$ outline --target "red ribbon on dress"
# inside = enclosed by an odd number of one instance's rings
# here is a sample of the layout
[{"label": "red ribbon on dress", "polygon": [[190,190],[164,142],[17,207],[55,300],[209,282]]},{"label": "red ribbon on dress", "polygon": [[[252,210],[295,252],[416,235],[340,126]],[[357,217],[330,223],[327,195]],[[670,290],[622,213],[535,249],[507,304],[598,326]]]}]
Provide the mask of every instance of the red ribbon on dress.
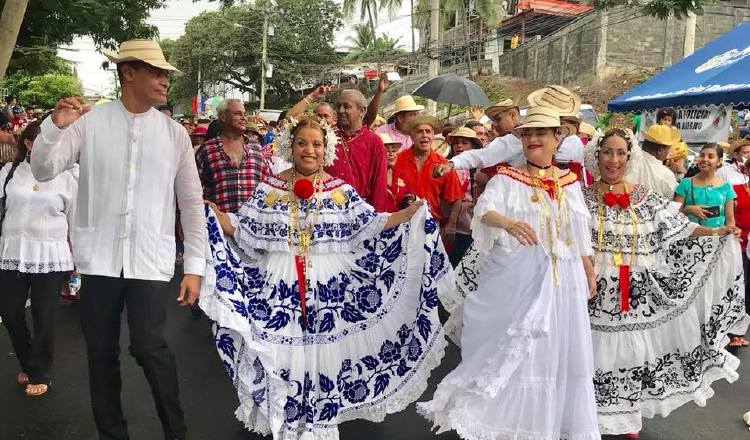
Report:
[{"label": "red ribbon on dress", "polygon": [[630,300],[629,269],[629,265],[622,265],[618,267],[620,271],[619,278],[620,287],[621,295],[620,306],[622,312],[628,312],[630,309]]},{"label": "red ribbon on dress", "polygon": [[302,317],[303,321],[306,325],[306,276],[305,272],[306,262],[304,257],[296,255],[295,260],[296,267],[298,280],[298,286],[300,301]]}]

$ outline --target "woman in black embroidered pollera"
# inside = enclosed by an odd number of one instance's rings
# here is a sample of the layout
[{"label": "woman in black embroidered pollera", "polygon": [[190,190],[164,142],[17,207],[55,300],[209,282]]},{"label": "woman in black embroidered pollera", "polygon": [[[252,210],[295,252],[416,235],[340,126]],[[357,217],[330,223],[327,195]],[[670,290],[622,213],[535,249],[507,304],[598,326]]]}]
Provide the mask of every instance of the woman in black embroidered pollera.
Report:
[{"label": "woman in black embroidered pollera", "polygon": [[743,334],[749,320],[745,313],[742,264],[734,227],[708,228],[692,223],[679,210],[679,206],[644,186],[631,184],[623,179],[629,164],[637,160],[641,151],[631,133],[613,128],[598,139],[592,139],[587,148],[587,166],[597,177],[597,182],[583,192],[593,220],[592,233],[597,279],[597,295],[589,304],[595,360],[595,386],[601,434],[626,434],[630,438],[637,438],[642,426],[642,417],[667,416],[673,410],[690,401],[702,406],[714,394],[710,384],[719,379],[736,380],[739,360],[723,348],[728,341],[727,332]]}]

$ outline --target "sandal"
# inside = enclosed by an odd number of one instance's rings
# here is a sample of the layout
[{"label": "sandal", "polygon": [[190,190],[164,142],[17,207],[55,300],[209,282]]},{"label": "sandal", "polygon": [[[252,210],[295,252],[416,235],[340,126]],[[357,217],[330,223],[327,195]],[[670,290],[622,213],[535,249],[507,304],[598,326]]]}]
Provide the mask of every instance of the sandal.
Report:
[{"label": "sandal", "polygon": [[36,397],[40,396],[44,394],[49,390],[49,386],[46,384],[27,384],[25,392],[26,396],[31,397]]},{"label": "sandal", "polygon": [[640,433],[638,432],[634,432],[636,433],[629,433],[625,434],[625,437],[629,439],[639,439],[640,437]]},{"label": "sandal", "polygon": [[737,348],[744,346],[742,341],[741,338],[742,337],[734,336],[730,338],[730,343],[729,341],[728,347]]},{"label": "sandal", "polygon": [[745,347],[750,346],[750,341],[744,337],[739,337],[739,341],[740,341],[742,347]]},{"label": "sandal", "polygon": [[17,383],[20,385],[25,385],[29,384],[29,378],[27,374],[23,372],[19,372],[17,376]]}]

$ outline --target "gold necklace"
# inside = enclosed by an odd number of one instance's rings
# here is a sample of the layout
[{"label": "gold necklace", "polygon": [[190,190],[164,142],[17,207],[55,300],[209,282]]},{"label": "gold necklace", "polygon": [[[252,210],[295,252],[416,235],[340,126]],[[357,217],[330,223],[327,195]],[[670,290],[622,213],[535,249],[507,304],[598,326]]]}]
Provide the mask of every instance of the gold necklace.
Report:
[{"label": "gold necklace", "polygon": [[[624,235],[625,222],[623,218],[623,213],[624,209],[617,209],[617,223],[622,226],[615,232],[613,247],[613,265],[618,267],[624,265],[622,250],[626,243]],[[603,193],[600,185],[597,185],[597,240],[598,246],[596,250],[599,253],[603,248],[604,221],[605,205],[603,199]],[[629,203],[627,210],[630,217],[632,230],[632,237],[629,264],[627,265],[632,265],[635,261],[637,254],[637,245],[639,240],[638,229],[640,222],[632,203]],[[625,194],[629,194],[627,184],[623,182]]]},{"label": "gold necklace", "polygon": [[552,222],[552,209],[551,204],[546,198],[541,195],[542,189],[547,192],[546,186],[540,178],[532,174],[527,164],[526,169],[531,179],[533,192],[531,201],[540,204],[540,226],[545,229],[547,241],[547,251],[550,256],[553,270],[553,278],[556,284],[559,284],[558,268],[557,267],[558,257],[555,252],[554,242],[561,239],[562,231],[564,226],[567,233],[565,240],[565,245],[569,248],[572,244],[572,239],[569,226],[570,220],[567,201],[567,196],[561,186],[557,173],[557,169],[553,167],[551,171],[553,184],[551,197],[549,198],[557,201],[557,208],[554,213],[555,215],[555,224],[553,229]]},{"label": "gold necklace", "polygon": [[[289,206],[289,216],[288,237],[290,249],[296,248],[296,254],[304,259],[308,267],[312,265],[307,256],[308,252],[312,244],[313,238],[313,230],[317,220],[321,206],[320,197],[322,190],[322,171],[318,170],[313,182],[313,186],[315,190],[314,201],[315,206],[310,221],[303,226],[300,213],[300,200],[294,192],[293,187],[297,180],[297,174],[293,168],[292,175],[288,190],[290,203]],[[305,214],[305,218],[307,219],[311,205],[314,203],[312,196],[309,200]]]}]

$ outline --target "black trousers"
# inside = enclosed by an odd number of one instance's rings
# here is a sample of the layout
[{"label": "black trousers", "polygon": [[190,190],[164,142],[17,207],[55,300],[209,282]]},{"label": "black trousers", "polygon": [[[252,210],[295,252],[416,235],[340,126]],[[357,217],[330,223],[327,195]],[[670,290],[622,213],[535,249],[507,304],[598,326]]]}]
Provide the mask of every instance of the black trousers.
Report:
[{"label": "black trousers", "polygon": [[[29,274],[16,271],[0,270],[0,316],[8,332],[23,372],[28,375],[31,384],[50,384],[50,373],[53,361],[55,333],[54,334],[57,299],[66,276],[65,272],[56,272],[44,274]],[[33,323],[33,339],[30,333],[26,320],[26,302],[30,295],[31,301],[31,308]]]},{"label": "black trousers", "polygon": [[101,440],[127,440],[129,437],[121,403],[122,384],[119,359],[120,351],[119,343],[122,311],[126,308],[131,343],[129,351],[143,369],[149,383],[166,439],[184,439],[186,432],[183,413],[180,405],[177,373],[175,359],[168,347],[164,335],[166,323],[166,306],[173,293],[166,282],[83,275],[80,306],[83,332],[87,347],[91,401],[94,417]]},{"label": "black trousers", "polygon": [[453,245],[451,252],[449,256],[449,260],[453,268],[457,267],[473,242],[473,240],[470,234],[456,233]]}]

